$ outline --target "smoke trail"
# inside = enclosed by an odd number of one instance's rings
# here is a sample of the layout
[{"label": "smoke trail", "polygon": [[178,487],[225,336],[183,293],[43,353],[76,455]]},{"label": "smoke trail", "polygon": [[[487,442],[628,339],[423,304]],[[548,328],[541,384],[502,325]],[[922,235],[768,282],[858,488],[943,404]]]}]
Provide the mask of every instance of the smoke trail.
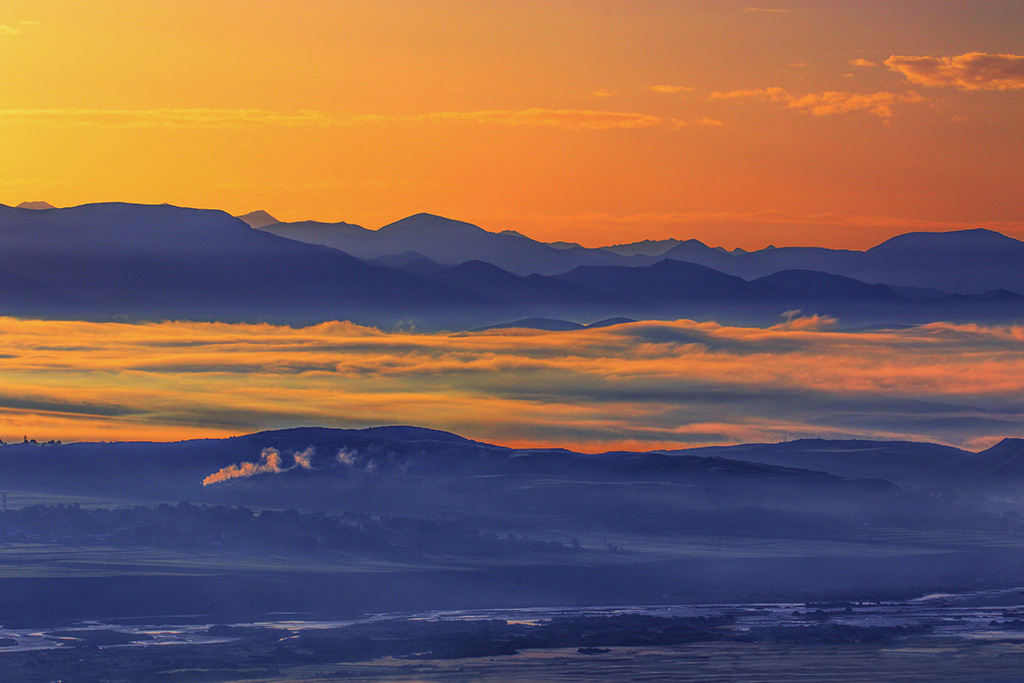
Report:
[{"label": "smoke trail", "polygon": [[206,477],[201,483],[205,486],[236,478],[244,478],[263,473],[278,473],[284,471],[281,466],[281,455],[275,448],[268,447],[263,449],[260,454],[259,464],[246,462],[226,467]]}]

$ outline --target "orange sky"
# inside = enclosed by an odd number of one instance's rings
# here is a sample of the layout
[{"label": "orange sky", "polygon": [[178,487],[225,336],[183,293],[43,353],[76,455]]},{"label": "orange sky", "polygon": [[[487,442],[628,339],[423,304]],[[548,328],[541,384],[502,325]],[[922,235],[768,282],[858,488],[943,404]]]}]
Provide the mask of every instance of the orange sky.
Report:
[{"label": "orange sky", "polygon": [[473,222],[492,230],[515,229],[536,238],[596,245],[672,236],[747,248],[786,244],[867,247],[893,234],[914,230],[986,226],[1024,239],[1024,33],[1024,3],[1012,1],[924,0],[795,1],[667,0],[345,0],[5,0],[0,9],[0,203],[43,199],[60,206],[112,200],[221,208],[236,214],[262,208],[284,220],[344,220],[374,228],[422,210]]}]

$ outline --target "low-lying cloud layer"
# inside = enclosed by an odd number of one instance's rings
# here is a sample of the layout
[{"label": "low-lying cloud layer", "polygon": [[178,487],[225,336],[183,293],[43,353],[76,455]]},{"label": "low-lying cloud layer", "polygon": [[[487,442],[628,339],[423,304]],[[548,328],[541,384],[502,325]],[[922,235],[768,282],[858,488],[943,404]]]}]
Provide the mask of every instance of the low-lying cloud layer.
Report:
[{"label": "low-lying cloud layer", "polygon": [[[310,425],[345,427],[408,424],[444,429],[477,439],[513,445],[561,445],[589,451],[820,437],[859,437],[933,440],[982,447],[1003,436],[1024,436],[1024,328],[934,324],[912,329],[856,333],[840,331],[828,320],[798,317],[770,329],[723,327],[714,323],[649,322],[573,332],[503,331],[451,334],[397,334],[336,322],[304,328],[206,323],[131,324],[0,320],[0,436],[6,439],[163,440],[245,433],[263,429]],[[305,466],[294,453],[293,464],[267,458],[250,467]]]}]

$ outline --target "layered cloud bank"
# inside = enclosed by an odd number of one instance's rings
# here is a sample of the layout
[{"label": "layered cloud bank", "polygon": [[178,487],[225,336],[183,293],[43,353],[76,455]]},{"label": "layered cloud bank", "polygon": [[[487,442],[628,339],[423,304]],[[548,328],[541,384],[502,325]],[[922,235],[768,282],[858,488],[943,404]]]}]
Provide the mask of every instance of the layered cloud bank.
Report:
[{"label": "layered cloud bank", "polygon": [[942,57],[893,55],[884,62],[892,70],[902,74],[912,83],[930,87],[952,86],[964,91],[987,90],[1024,90],[1024,56],[1012,54],[990,54],[979,52],[972,52],[956,56]]},{"label": "layered cloud bank", "polygon": [[[75,440],[177,439],[232,434],[299,425],[358,427],[386,424],[411,424],[449,430],[471,437],[511,445],[562,445],[589,451],[820,437],[906,438],[982,447],[1003,436],[1024,436],[1024,328],[934,325],[894,331],[843,332],[826,320],[799,317],[769,329],[723,327],[713,323],[651,322],[563,333],[517,330],[456,334],[396,334],[339,322],[304,328],[196,323],[129,324],[0,320],[0,437]],[[269,458],[259,466],[286,466]]]}]

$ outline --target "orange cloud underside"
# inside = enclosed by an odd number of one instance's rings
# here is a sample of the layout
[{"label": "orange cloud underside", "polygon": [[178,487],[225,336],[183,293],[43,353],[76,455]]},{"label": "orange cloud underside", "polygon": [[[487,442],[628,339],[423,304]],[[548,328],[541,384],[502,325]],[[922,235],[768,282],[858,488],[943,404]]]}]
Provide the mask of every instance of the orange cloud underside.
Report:
[{"label": "orange cloud underside", "polygon": [[[297,3],[290,0],[183,0],[179,2],[7,0],[0,9],[0,66],[4,74],[4,100],[0,109],[0,203],[42,199],[58,205],[114,200],[221,208],[238,214],[261,208],[284,220],[345,220],[373,228],[422,210],[548,240],[574,240],[591,246],[656,237],[695,237],[720,246],[754,248],[772,243],[867,247],[902,230],[901,225],[1003,225],[1023,237],[1024,200],[1018,186],[1024,167],[1019,144],[1023,41],[1005,27],[1020,25],[1024,9],[999,2],[971,9],[971,47],[955,35],[963,20],[953,3],[853,3],[819,0],[751,11],[743,2],[634,3],[629,1],[485,3],[408,0]],[[801,217],[802,224],[705,221],[698,216],[770,212]],[[863,216],[858,224],[816,219],[825,216]]]},{"label": "orange cloud underside", "polygon": [[165,440],[226,435],[301,425],[357,427],[387,424],[415,424],[453,431],[472,438],[519,446],[565,446],[590,451],[768,440],[801,436],[933,439],[958,444],[986,444],[999,437],[1024,433],[1024,408],[1000,398],[1024,394],[1024,328],[934,325],[908,330],[860,334],[832,331],[827,320],[801,319],[769,329],[721,327],[712,323],[653,322],[566,333],[523,331],[451,334],[392,334],[347,323],[329,323],[301,329],[274,326],[185,323],[138,324],[0,320],[0,428],[5,439],[117,440]]}]

